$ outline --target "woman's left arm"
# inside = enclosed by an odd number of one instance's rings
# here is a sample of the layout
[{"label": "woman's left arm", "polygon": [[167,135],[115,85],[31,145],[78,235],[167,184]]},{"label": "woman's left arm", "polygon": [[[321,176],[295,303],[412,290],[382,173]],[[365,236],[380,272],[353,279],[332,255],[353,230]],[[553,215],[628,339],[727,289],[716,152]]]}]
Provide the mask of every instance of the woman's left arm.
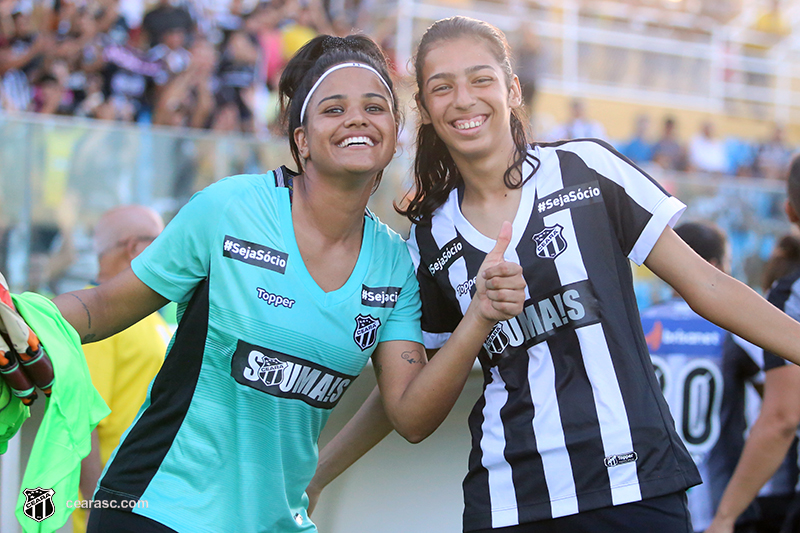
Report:
[{"label": "woman's left arm", "polygon": [[720,271],[697,254],[668,226],[663,232],[645,261],[646,266],[675,289],[695,312],[724,329],[736,334],[745,339],[796,364],[800,364],[800,324],[771,304],[746,285]]}]

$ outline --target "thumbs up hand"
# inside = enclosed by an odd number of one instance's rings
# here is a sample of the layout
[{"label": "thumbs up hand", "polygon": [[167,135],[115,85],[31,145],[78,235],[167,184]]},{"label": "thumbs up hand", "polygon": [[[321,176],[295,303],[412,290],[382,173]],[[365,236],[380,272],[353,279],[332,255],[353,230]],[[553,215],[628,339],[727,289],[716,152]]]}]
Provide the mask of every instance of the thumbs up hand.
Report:
[{"label": "thumbs up hand", "polygon": [[505,260],[504,255],[512,236],[512,223],[505,221],[499,233],[495,246],[486,256],[478,272],[476,283],[476,292],[472,304],[478,306],[476,310],[481,318],[492,323],[509,319],[521,313],[525,299],[525,283],[520,265]]}]

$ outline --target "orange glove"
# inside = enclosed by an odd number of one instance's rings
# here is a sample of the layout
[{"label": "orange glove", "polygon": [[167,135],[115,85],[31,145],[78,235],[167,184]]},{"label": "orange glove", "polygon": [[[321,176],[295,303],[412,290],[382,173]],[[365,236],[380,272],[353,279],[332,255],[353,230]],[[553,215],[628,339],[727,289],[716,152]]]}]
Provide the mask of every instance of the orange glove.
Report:
[{"label": "orange glove", "polygon": [[54,374],[51,360],[42,347],[38,338],[15,309],[5,278],[0,273],[0,376],[25,405],[30,405],[37,397],[34,385],[42,390],[46,396],[50,395],[54,380]]}]

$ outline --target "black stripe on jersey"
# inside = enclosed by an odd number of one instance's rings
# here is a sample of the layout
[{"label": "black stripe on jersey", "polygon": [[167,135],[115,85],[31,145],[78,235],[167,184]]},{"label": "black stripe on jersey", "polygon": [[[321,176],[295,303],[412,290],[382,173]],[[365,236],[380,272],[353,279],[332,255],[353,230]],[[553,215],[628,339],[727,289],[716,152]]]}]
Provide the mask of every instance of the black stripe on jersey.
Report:
[{"label": "black stripe on jersey", "polygon": [[[414,229],[417,242],[420,253],[420,262],[417,273],[417,278],[420,285],[420,293],[422,304],[422,330],[431,333],[446,333],[454,331],[462,317],[461,311],[455,304],[455,290],[447,283],[439,285],[431,274],[428,267],[431,257],[425,252],[431,250],[440,250],[432,234],[430,223],[421,222]],[[442,290],[447,290],[449,294],[444,294]],[[437,275],[447,275],[445,269],[444,274],[440,273]],[[443,289],[442,285],[448,288]]]},{"label": "black stripe on jersey", "polygon": [[[516,491],[523,499],[518,501],[520,522],[523,523],[550,514],[550,496],[546,481],[542,459],[537,447],[535,435],[533,431],[533,419],[535,415],[528,378],[529,357],[524,343],[517,356],[508,359],[518,361],[506,371],[501,366],[501,374],[507,383],[515,384],[519,380],[525,383],[515,391],[509,391],[509,398],[514,397],[521,407],[517,413],[502,412],[507,445],[506,458],[511,466]],[[561,286],[554,261],[539,258],[532,243],[535,235],[544,229],[543,219],[532,215],[516,249],[520,264],[524,265],[523,274],[528,288]],[[532,495],[537,495],[537,501],[525,501]],[[532,300],[539,300],[538,295],[530,294]]]},{"label": "black stripe on jersey", "polygon": [[[491,376],[486,367],[482,367],[484,376],[484,388],[480,397],[474,406],[468,418],[468,425],[471,435],[471,449],[468,461],[468,472],[462,484],[465,507],[463,517],[464,531],[492,527],[488,471],[482,465],[482,453],[480,442],[483,436],[482,428],[484,421],[483,411],[486,403],[485,394],[486,385],[490,382]],[[465,514],[468,510],[472,511],[469,515]]]},{"label": "black stripe on jersey", "polygon": [[[687,484],[675,482],[680,474],[687,475],[681,468],[681,464],[693,464],[685,448],[670,428],[674,424],[653,369],[643,332],[634,293],[631,267],[627,257],[640,232],[650,219],[651,214],[630,200],[620,186],[589,168],[577,155],[567,152],[559,152],[565,187],[599,179],[608,218],[597,212],[604,204],[595,204],[570,211],[583,257],[602,258],[606,261],[584,261],[588,276],[600,297],[607,296],[602,303],[604,314],[617,319],[603,321],[603,329],[607,345],[612,355],[616,375],[630,427],[633,446],[638,455],[637,470],[640,475],[640,490],[644,499],[664,494],[665,486],[645,482],[645,471],[649,479],[660,478],[668,484],[675,483],[675,491],[683,489]],[[656,425],[661,425],[664,433],[670,436],[670,445],[654,441],[652,435]],[[592,465],[580,465],[580,472],[585,472],[597,462],[602,463],[602,457],[591,454]],[[622,254],[608,253],[615,247],[623,246]],[[642,397],[652,396],[655,402],[641,402]],[[634,339],[630,345],[619,345],[623,339]]]},{"label": "black stripe on jersey", "polygon": [[208,328],[209,298],[209,280],[205,280],[198,285],[182,317],[175,335],[174,343],[152,385],[149,405],[129,432],[117,451],[113,461],[101,481],[94,499],[101,500],[138,500],[142,495],[159,469],[181,426],[191,402],[200,373]]},{"label": "black stripe on jersey", "polygon": [[643,176],[660,189],[665,195],[670,196],[668,192],[660,185],[658,181],[653,178],[638,166],[633,161],[622,154],[611,145],[602,139],[590,138],[584,138],[580,139],[573,139],[565,140],[549,143],[537,143],[531,146],[550,147],[556,148],[570,143],[583,142],[592,142],[604,148],[614,156],[634,168]]},{"label": "black stripe on jersey", "polygon": [[[770,290],[767,296],[767,300],[779,309],[785,312],[786,304],[794,291],[800,295],[800,289],[794,286],[800,282],[800,268],[790,274],[778,280]],[[765,350],[764,355],[764,370],[766,371],[783,366],[788,363],[786,360],[771,352]],[[799,317],[792,317],[796,319]]]},{"label": "black stripe on jersey", "polygon": [[[579,509],[585,508],[588,502],[584,501],[588,493],[593,500],[600,499],[610,505],[611,499],[608,474],[603,465],[604,454],[593,394],[583,362],[581,349],[574,329],[563,329],[546,341],[551,354],[555,372],[555,389],[559,406],[566,447],[570,457]],[[534,246],[529,245],[534,235],[544,228],[543,220],[536,216],[531,216],[529,224],[518,248],[520,263],[529,266],[524,273],[528,287],[560,287],[561,283],[554,261],[541,259],[536,255]],[[599,459],[588,464],[581,463],[580,458],[588,455]],[[546,493],[546,487],[542,487],[526,494]],[[539,295],[531,294],[532,300],[540,300]],[[543,472],[535,477],[544,481]],[[580,243],[568,243],[568,246],[576,246]],[[536,519],[536,514],[526,520]]]},{"label": "black stripe on jersey", "polygon": [[[652,214],[642,207],[632,201],[621,186],[590,168],[586,164],[578,155],[567,151],[557,151],[565,188],[581,185],[597,181],[600,187],[604,204],[616,235],[616,241],[627,258],[646,225],[650,221]],[[585,207],[590,213],[594,213],[593,204]],[[583,209],[572,209],[573,214]]]}]

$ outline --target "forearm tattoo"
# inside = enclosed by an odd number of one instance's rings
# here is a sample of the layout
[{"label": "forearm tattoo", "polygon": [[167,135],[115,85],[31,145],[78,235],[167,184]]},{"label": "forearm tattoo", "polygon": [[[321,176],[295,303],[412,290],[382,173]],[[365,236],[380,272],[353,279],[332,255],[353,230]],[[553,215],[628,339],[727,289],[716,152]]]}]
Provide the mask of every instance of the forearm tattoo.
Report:
[{"label": "forearm tattoo", "polygon": [[[87,306],[80,297],[75,294],[71,293],[70,292],[70,296],[72,296],[78,300],[84,309],[86,313],[87,317],[87,329],[91,330],[92,325],[91,320],[91,314]],[[86,343],[91,341],[97,336],[93,333],[89,333],[82,338],[82,343]]]}]

